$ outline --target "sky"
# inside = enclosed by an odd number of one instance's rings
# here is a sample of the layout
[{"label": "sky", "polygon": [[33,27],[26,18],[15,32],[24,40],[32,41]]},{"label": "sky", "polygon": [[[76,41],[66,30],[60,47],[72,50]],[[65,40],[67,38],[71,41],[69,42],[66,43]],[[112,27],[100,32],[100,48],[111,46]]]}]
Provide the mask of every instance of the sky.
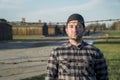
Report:
[{"label": "sky", "polygon": [[5,19],[8,21],[21,21],[22,18],[26,18],[26,22],[38,22],[40,19],[43,22],[66,22],[68,17],[72,14],[74,13],[78,13],[82,15],[84,17],[85,21],[103,20],[110,19],[120,19],[120,0],[0,0],[0,18]]}]

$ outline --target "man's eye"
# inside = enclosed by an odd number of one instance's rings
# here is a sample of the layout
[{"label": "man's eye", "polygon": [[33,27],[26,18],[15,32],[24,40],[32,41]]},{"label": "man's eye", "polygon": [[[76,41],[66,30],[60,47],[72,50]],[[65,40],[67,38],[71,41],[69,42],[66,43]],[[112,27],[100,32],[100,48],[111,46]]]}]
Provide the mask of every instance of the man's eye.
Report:
[{"label": "man's eye", "polygon": [[80,28],[82,27],[82,25],[78,25],[75,27]]},{"label": "man's eye", "polygon": [[81,28],[81,25],[78,25],[75,27],[80,28]]}]

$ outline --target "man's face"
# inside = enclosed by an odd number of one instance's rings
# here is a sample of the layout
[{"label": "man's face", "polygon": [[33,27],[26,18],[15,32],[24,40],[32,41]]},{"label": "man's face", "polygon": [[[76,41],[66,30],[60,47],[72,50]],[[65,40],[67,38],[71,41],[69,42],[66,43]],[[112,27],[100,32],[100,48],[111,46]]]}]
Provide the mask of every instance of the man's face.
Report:
[{"label": "man's face", "polygon": [[67,36],[68,34],[69,39],[76,40],[82,38],[82,37],[84,30],[83,25],[79,22],[77,20],[73,20],[69,22],[66,28]]}]

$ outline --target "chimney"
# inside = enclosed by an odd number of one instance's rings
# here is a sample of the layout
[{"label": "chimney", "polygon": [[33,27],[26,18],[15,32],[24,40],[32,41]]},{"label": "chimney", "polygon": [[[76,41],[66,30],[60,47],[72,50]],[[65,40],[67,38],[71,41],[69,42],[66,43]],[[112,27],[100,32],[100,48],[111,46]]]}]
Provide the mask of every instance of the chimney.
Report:
[{"label": "chimney", "polygon": [[38,23],[41,23],[41,20],[39,20]]},{"label": "chimney", "polygon": [[22,21],[23,24],[24,22],[25,24],[26,20],[23,16]]}]

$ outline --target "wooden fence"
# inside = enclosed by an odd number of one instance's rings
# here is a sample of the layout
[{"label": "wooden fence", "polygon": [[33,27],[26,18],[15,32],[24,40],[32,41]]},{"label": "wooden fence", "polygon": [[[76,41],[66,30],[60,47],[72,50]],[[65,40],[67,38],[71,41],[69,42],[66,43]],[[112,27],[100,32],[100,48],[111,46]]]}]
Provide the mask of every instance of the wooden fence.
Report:
[{"label": "wooden fence", "polygon": [[37,25],[38,26],[14,26],[12,27],[13,35],[46,35],[44,36],[51,35],[58,35],[65,34],[64,25],[58,25],[60,26],[54,25],[45,25],[41,26]]}]

